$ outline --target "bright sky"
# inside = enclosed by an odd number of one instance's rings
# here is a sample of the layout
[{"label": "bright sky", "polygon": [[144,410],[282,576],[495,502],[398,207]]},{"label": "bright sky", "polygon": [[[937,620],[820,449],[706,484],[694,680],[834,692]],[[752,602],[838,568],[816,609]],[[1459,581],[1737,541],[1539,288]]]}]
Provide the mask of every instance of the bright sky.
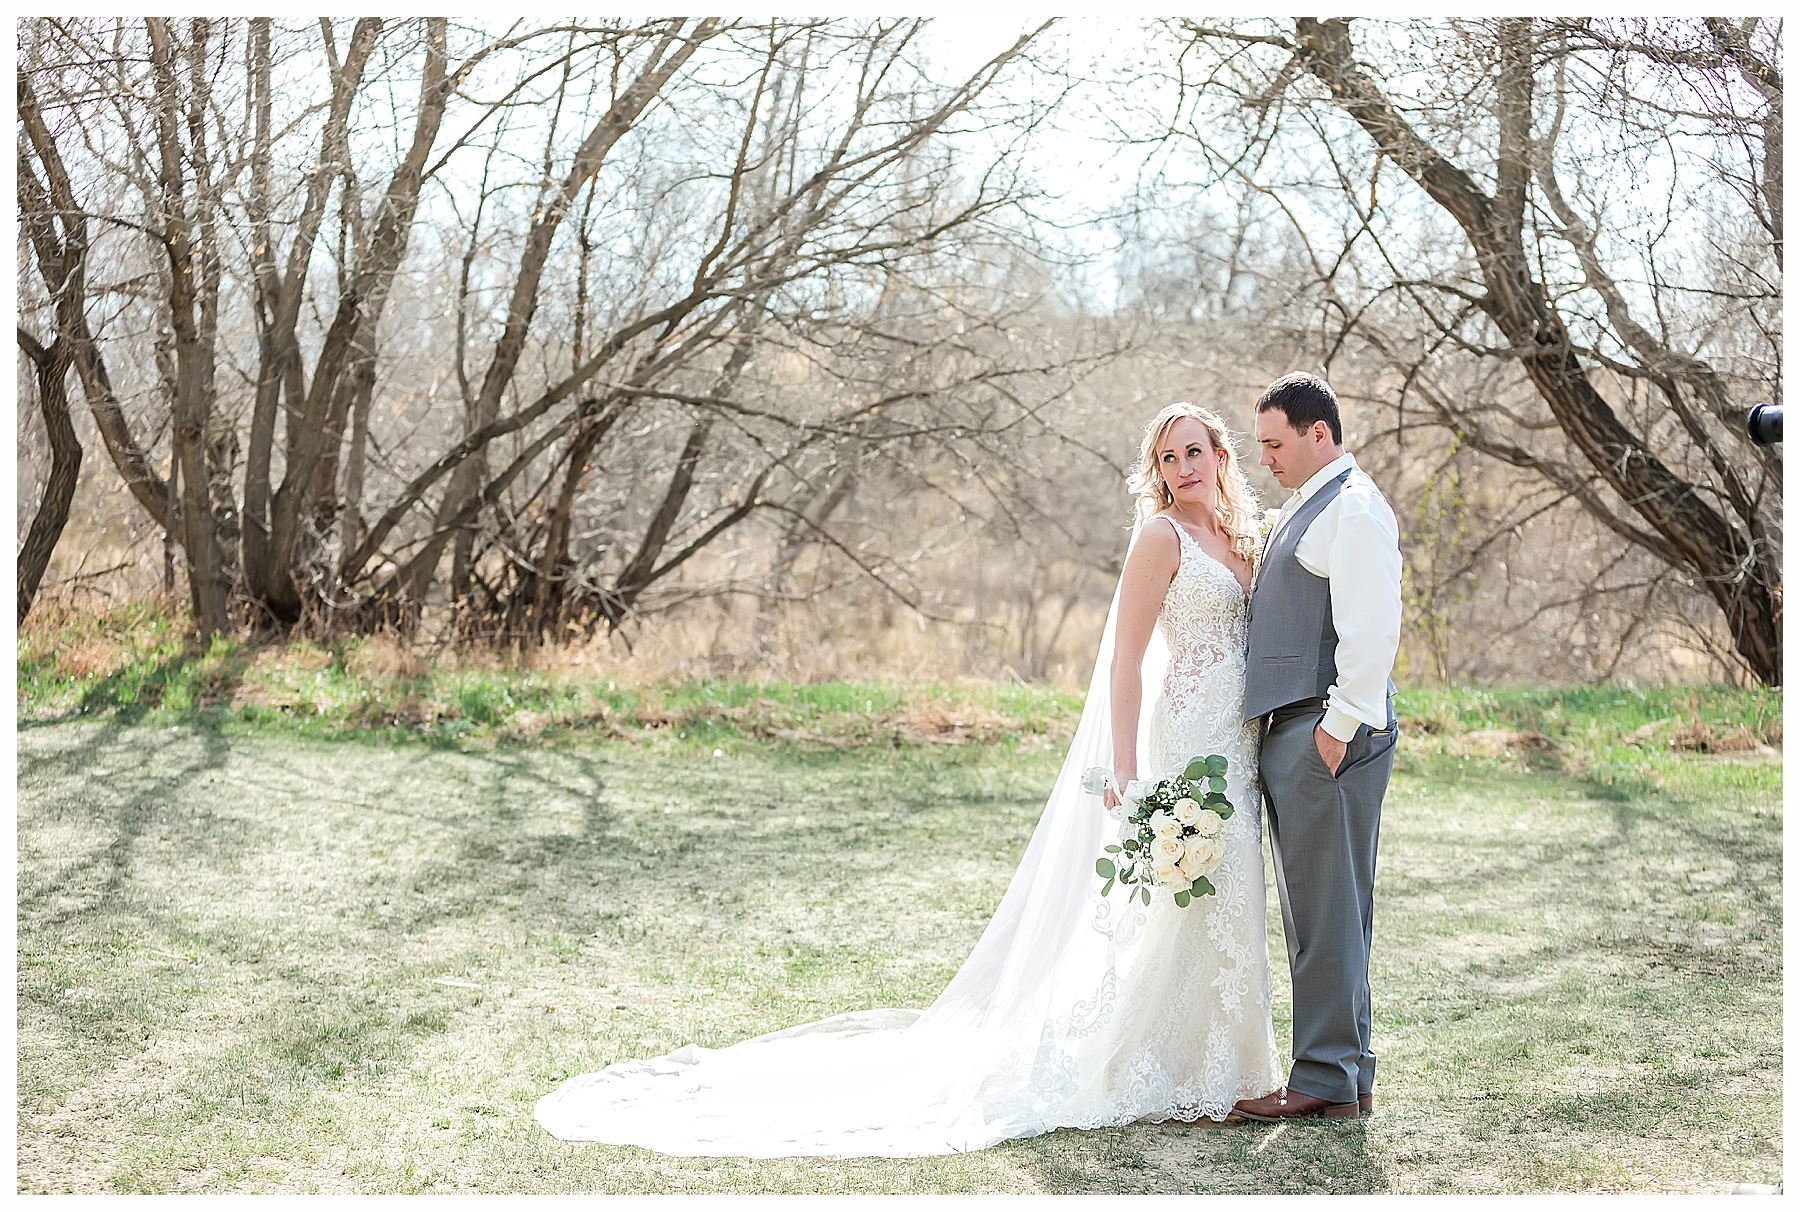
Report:
[{"label": "bright sky", "polygon": [[[1029,161],[1033,177],[1040,187],[1061,200],[1045,209],[1063,223],[1078,223],[1109,212],[1130,188],[1134,157],[1106,142],[1089,97],[1077,97],[1064,107],[1051,128],[1040,132]],[[1011,45],[1022,34],[1039,26],[1047,18],[1015,9],[975,9],[933,18],[924,38],[927,55],[941,69],[935,76],[942,82],[964,79]],[[1066,62],[1074,71],[1099,73],[1143,46],[1147,17],[1124,15],[1116,17],[1081,17],[1060,19],[1039,39],[1038,52],[1052,62]],[[1064,242],[1098,253],[1106,242],[1106,232],[1064,231]],[[1102,271],[1090,277],[1089,288],[1104,297],[1112,292],[1107,272]]]}]

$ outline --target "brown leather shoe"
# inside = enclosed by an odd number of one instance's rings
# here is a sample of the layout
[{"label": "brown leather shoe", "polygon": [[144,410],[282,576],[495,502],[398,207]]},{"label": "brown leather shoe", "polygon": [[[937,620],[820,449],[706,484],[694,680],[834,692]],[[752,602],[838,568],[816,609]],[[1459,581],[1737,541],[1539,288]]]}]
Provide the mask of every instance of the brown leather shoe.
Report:
[{"label": "brown leather shoe", "polygon": [[1373,1113],[1374,1109],[1374,1097],[1372,1091],[1370,1093],[1358,1096],[1358,1115],[1369,1115]]},{"label": "brown leather shoe", "polygon": [[1335,1118],[1357,1118],[1361,1101],[1335,1104],[1285,1087],[1260,1098],[1241,1100],[1235,1104],[1234,1110],[1249,1119],[1261,1122],[1277,1122],[1289,1119],[1316,1117]]}]

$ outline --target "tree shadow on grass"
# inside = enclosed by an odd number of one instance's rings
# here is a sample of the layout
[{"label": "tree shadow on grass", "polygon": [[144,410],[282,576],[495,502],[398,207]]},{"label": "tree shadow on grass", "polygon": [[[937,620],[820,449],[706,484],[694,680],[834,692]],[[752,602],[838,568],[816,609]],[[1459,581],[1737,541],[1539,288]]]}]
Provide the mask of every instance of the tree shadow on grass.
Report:
[{"label": "tree shadow on grass", "polygon": [[[608,875],[635,866],[639,848],[606,805],[605,764],[593,755],[564,753],[548,763],[527,752],[455,753],[422,743],[340,767],[336,756],[370,758],[369,748],[318,741],[248,742],[206,727],[136,728],[113,718],[34,730],[36,738],[19,746],[20,829],[38,834],[19,873],[20,997],[41,1052],[19,1079],[35,1091],[32,1119],[51,1112],[76,1090],[112,1103],[147,1141],[227,1128],[233,1120],[277,1121],[317,1090],[406,1071],[419,1047],[448,1030],[469,996],[432,979],[484,952],[487,926],[512,939],[566,930]],[[163,1090],[113,1091],[111,1073],[153,1039],[189,1037],[180,1065],[162,1070]],[[446,858],[408,867],[398,885],[383,886],[367,850],[395,835],[446,840]],[[525,818],[547,797],[568,802],[572,829],[542,835]],[[419,945],[416,936],[457,919],[475,927],[449,948]],[[203,885],[223,890],[197,899],[175,887],[185,862]],[[347,828],[306,821],[309,796]],[[365,804],[383,813],[382,830],[372,834],[355,815]],[[218,1022],[216,1039],[185,1019],[195,1009]],[[334,872],[321,856],[345,845],[350,862]],[[173,1116],[148,1111],[164,1096],[186,1110]],[[63,985],[87,986],[86,995],[70,997]]]},{"label": "tree shadow on grass", "polygon": [[[1366,1121],[1329,1121],[1320,1119],[1280,1125],[1253,1125],[1242,1137],[1233,1139],[1231,1153],[1242,1182],[1228,1189],[1252,1193],[1306,1193],[1365,1194],[1389,1192],[1390,1180],[1386,1164],[1370,1150]],[[1223,1189],[1210,1183],[1201,1190]]]},{"label": "tree shadow on grass", "polygon": [[[729,846],[707,821],[631,812],[620,797],[631,792],[602,751],[506,749],[454,752],[418,743],[382,751],[338,774],[324,793],[355,789],[358,801],[394,819],[382,828],[395,835],[430,831],[437,844],[389,887],[376,888],[373,875],[344,874],[329,890],[328,923],[276,981],[259,977],[252,1040],[215,1052],[195,1079],[209,1101],[256,1114],[290,1104],[291,1093],[402,1069],[425,1040],[448,1029],[466,995],[429,982],[477,952],[407,952],[403,938],[459,921],[494,934],[493,946],[545,946],[548,936],[585,936],[618,912],[635,912],[654,928],[713,862],[727,880],[774,863],[770,856],[801,845],[809,830],[756,829]],[[108,788],[105,803],[68,796],[70,808],[104,822],[109,843],[51,877],[63,894],[97,886],[101,897],[62,904],[21,876],[20,934],[41,938],[110,906],[171,929],[196,930],[131,896],[130,854],[137,837],[161,821],[209,862],[232,862],[242,851],[279,844],[247,832],[255,815],[213,818],[190,797],[178,813],[167,807],[186,783],[217,772],[235,743],[213,732],[181,730],[201,748],[171,771],[140,760],[158,733],[96,724],[70,728],[56,745],[20,746],[21,786],[76,771]],[[1497,870],[1532,876],[1534,863],[1579,901],[1596,903],[1608,927],[1627,940],[1644,936],[1641,911],[1609,890],[1647,860],[1662,861],[1665,837],[1681,832],[1688,861],[1726,856],[1779,873],[1779,821],[1745,836],[1684,825],[1678,808],[1650,800],[1598,837],[1548,840],[1544,856],[1519,863],[1519,843],[1501,837],[1465,840],[1453,865],[1399,873],[1398,885],[1454,906],[1537,903],[1539,891],[1498,881]],[[1148,1171],[1119,1174],[1111,1163],[1028,1141],[1008,1148],[1048,1189],[1106,1191],[1117,1178],[1133,1189],[1221,1192],[1384,1191],[1390,1179],[1359,1124],[1327,1123],[1190,1136]],[[1575,932],[1565,937],[1522,939],[1460,969],[1469,998],[1438,992],[1431,977],[1411,971],[1399,983],[1433,991],[1420,1007],[1427,1026],[1464,1002],[1475,1012],[1527,997],[1512,987],[1533,984],[1609,944]],[[371,755],[366,744],[288,739],[263,748],[238,795],[254,797],[281,788],[305,797],[297,776],[317,777],[335,753]],[[731,780],[696,763],[678,794],[715,800]],[[367,979],[344,977],[343,957],[387,940],[391,951]],[[851,795],[821,774],[817,783],[784,787],[779,795],[831,802]],[[896,812],[906,816],[940,794],[899,790]],[[888,818],[833,824],[858,838],[878,836]],[[1439,957],[1406,953],[1391,972]],[[1165,1128],[1120,1130],[1132,1137],[1178,1131]],[[377,913],[377,892],[392,894],[393,907]],[[1698,957],[1670,953],[1684,967]]]},{"label": "tree shadow on grass", "polygon": [[[171,766],[143,761],[145,731],[106,723],[62,729],[57,748],[19,745],[17,825],[23,850],[31,843],[26,831],[44,823],[59,844],[40,855],[22,855],[16,870],[18,1031],[29,1032],[38,1057],[18,1071],[22,1131],[32,1105],[43,1099],[55,1107],[64,1091],[82,1088],[137,1051],[153,1031],[157,994],[129,977],[116,979],[123,940],[140,930],[178,934],[180,924],[136,886],[134,869],[148,834],[167,833],[171,844],[227,861],[255,844],[249,833],[182,798],[184,786],[224,767],[230,746],[215,733],[182,730],[198,751]],[[73,797],[53,783],[79,771]],[[96,782],[106,789],[105,795],[85,794]]]},{"label": "tree shadow on grass", "polygon": [[1200,1127],[1174,1121],[1086,1131],[1064,1128],[1048,1136],[1002,1145],[1033,1176],[1042,1191],[1057,1194],[1121,1194],[1256,1195],[1312,1193],[1361,1194],[1388,1192],[1392,1188],[1386,1164],[1371,1150],[1366,1121],[1330,1121],[1320,1119],[1269,1125],[1251,1123],[1228,1127]]},{"label": "tree shadow on grass", "polygon": [[[605,804],[607,785],[600,761],[580,753],[558,755],[569,770],[554,772],[520,754],[494,753],[463,756],[476,772],[465,808],[476,808],[455,822],[453,848],[446,859],[422,865],[407,882],[408,903],[398,927],[410,933],[428,930],[449,920],[489,918],[498,904],[507,906],[510,927],[523,932],[581,930],[575,904],[590,899],[602,878],[614,884],[628,872],[642,872],[643,841],[620,828],[620,815]],[[579,802],[580,827],[572,831],[523,831],[519,827],[527,802],[548,797]]]},{"label": "tree shadow on grass", "polygon": [[70,770],[80,770],[84,778],[102,777],[111,795],[83,797],[86,816],[108,837],[104,844],[57,867],[53,878],[34,884],[21,864],[17,909],[21,938],[131,903],[130,878],[131,854],[152,825],[179,826],[185,837],[211,851],[240,850],[251,843],[245,831],[202,809],[174,807],[181,791],[198,776],[224,769],[231,744],[214,730],[181,729],[182,737],[199,741],[199,756],[168,770],[158,770],[135,744],[122,754],[120,744],[129,739],[141,744],[145,734],[114,721],[62,733],[76,738],[74,743],[49,752],[21,749],[18,756],[18,790],[22,800],[45,781]]}]

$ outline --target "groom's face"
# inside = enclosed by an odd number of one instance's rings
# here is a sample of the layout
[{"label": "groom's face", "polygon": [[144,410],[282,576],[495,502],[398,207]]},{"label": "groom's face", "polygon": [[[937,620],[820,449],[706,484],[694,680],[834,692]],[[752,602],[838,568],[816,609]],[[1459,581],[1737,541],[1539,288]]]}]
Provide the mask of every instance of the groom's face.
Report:
[{"label": "groom's face", "polygon": [[1269,469],[1274,479],[1284,488],[1297,489],[1330,460],[1328,449],[1331,445],[1328,425],[1316,421],[1308,431],[1297,430],[1289,424],[1286,412],[1279,408],[1269,408],[1256,414],[1256,435],[1261,451],[1260,464]]}]

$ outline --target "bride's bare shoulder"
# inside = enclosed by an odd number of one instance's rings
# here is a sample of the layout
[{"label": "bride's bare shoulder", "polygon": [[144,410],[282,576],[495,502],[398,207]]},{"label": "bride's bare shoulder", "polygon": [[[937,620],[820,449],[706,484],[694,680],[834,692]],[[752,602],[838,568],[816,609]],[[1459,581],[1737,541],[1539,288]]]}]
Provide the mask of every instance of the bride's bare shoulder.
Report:
[{"label": "bride's bare shoulder", "polygon": [[[1179,524],[1166,510],[1151,515],[1144,523],[1141,539],[1168,544],[1175,548],[1179,547]],[[1164,525],[1153,525],[1158,522]]]},{"label": "bride's bare shoulder", "polygon": [[1146,519],[1137,536],[1127,560],[1128,565],[1135,564],[1142,568],[1166,571],[1171,574],[1179,566],[1181,545],[1175,528],[1178,524],[1165,513],[1157,513]]}]

